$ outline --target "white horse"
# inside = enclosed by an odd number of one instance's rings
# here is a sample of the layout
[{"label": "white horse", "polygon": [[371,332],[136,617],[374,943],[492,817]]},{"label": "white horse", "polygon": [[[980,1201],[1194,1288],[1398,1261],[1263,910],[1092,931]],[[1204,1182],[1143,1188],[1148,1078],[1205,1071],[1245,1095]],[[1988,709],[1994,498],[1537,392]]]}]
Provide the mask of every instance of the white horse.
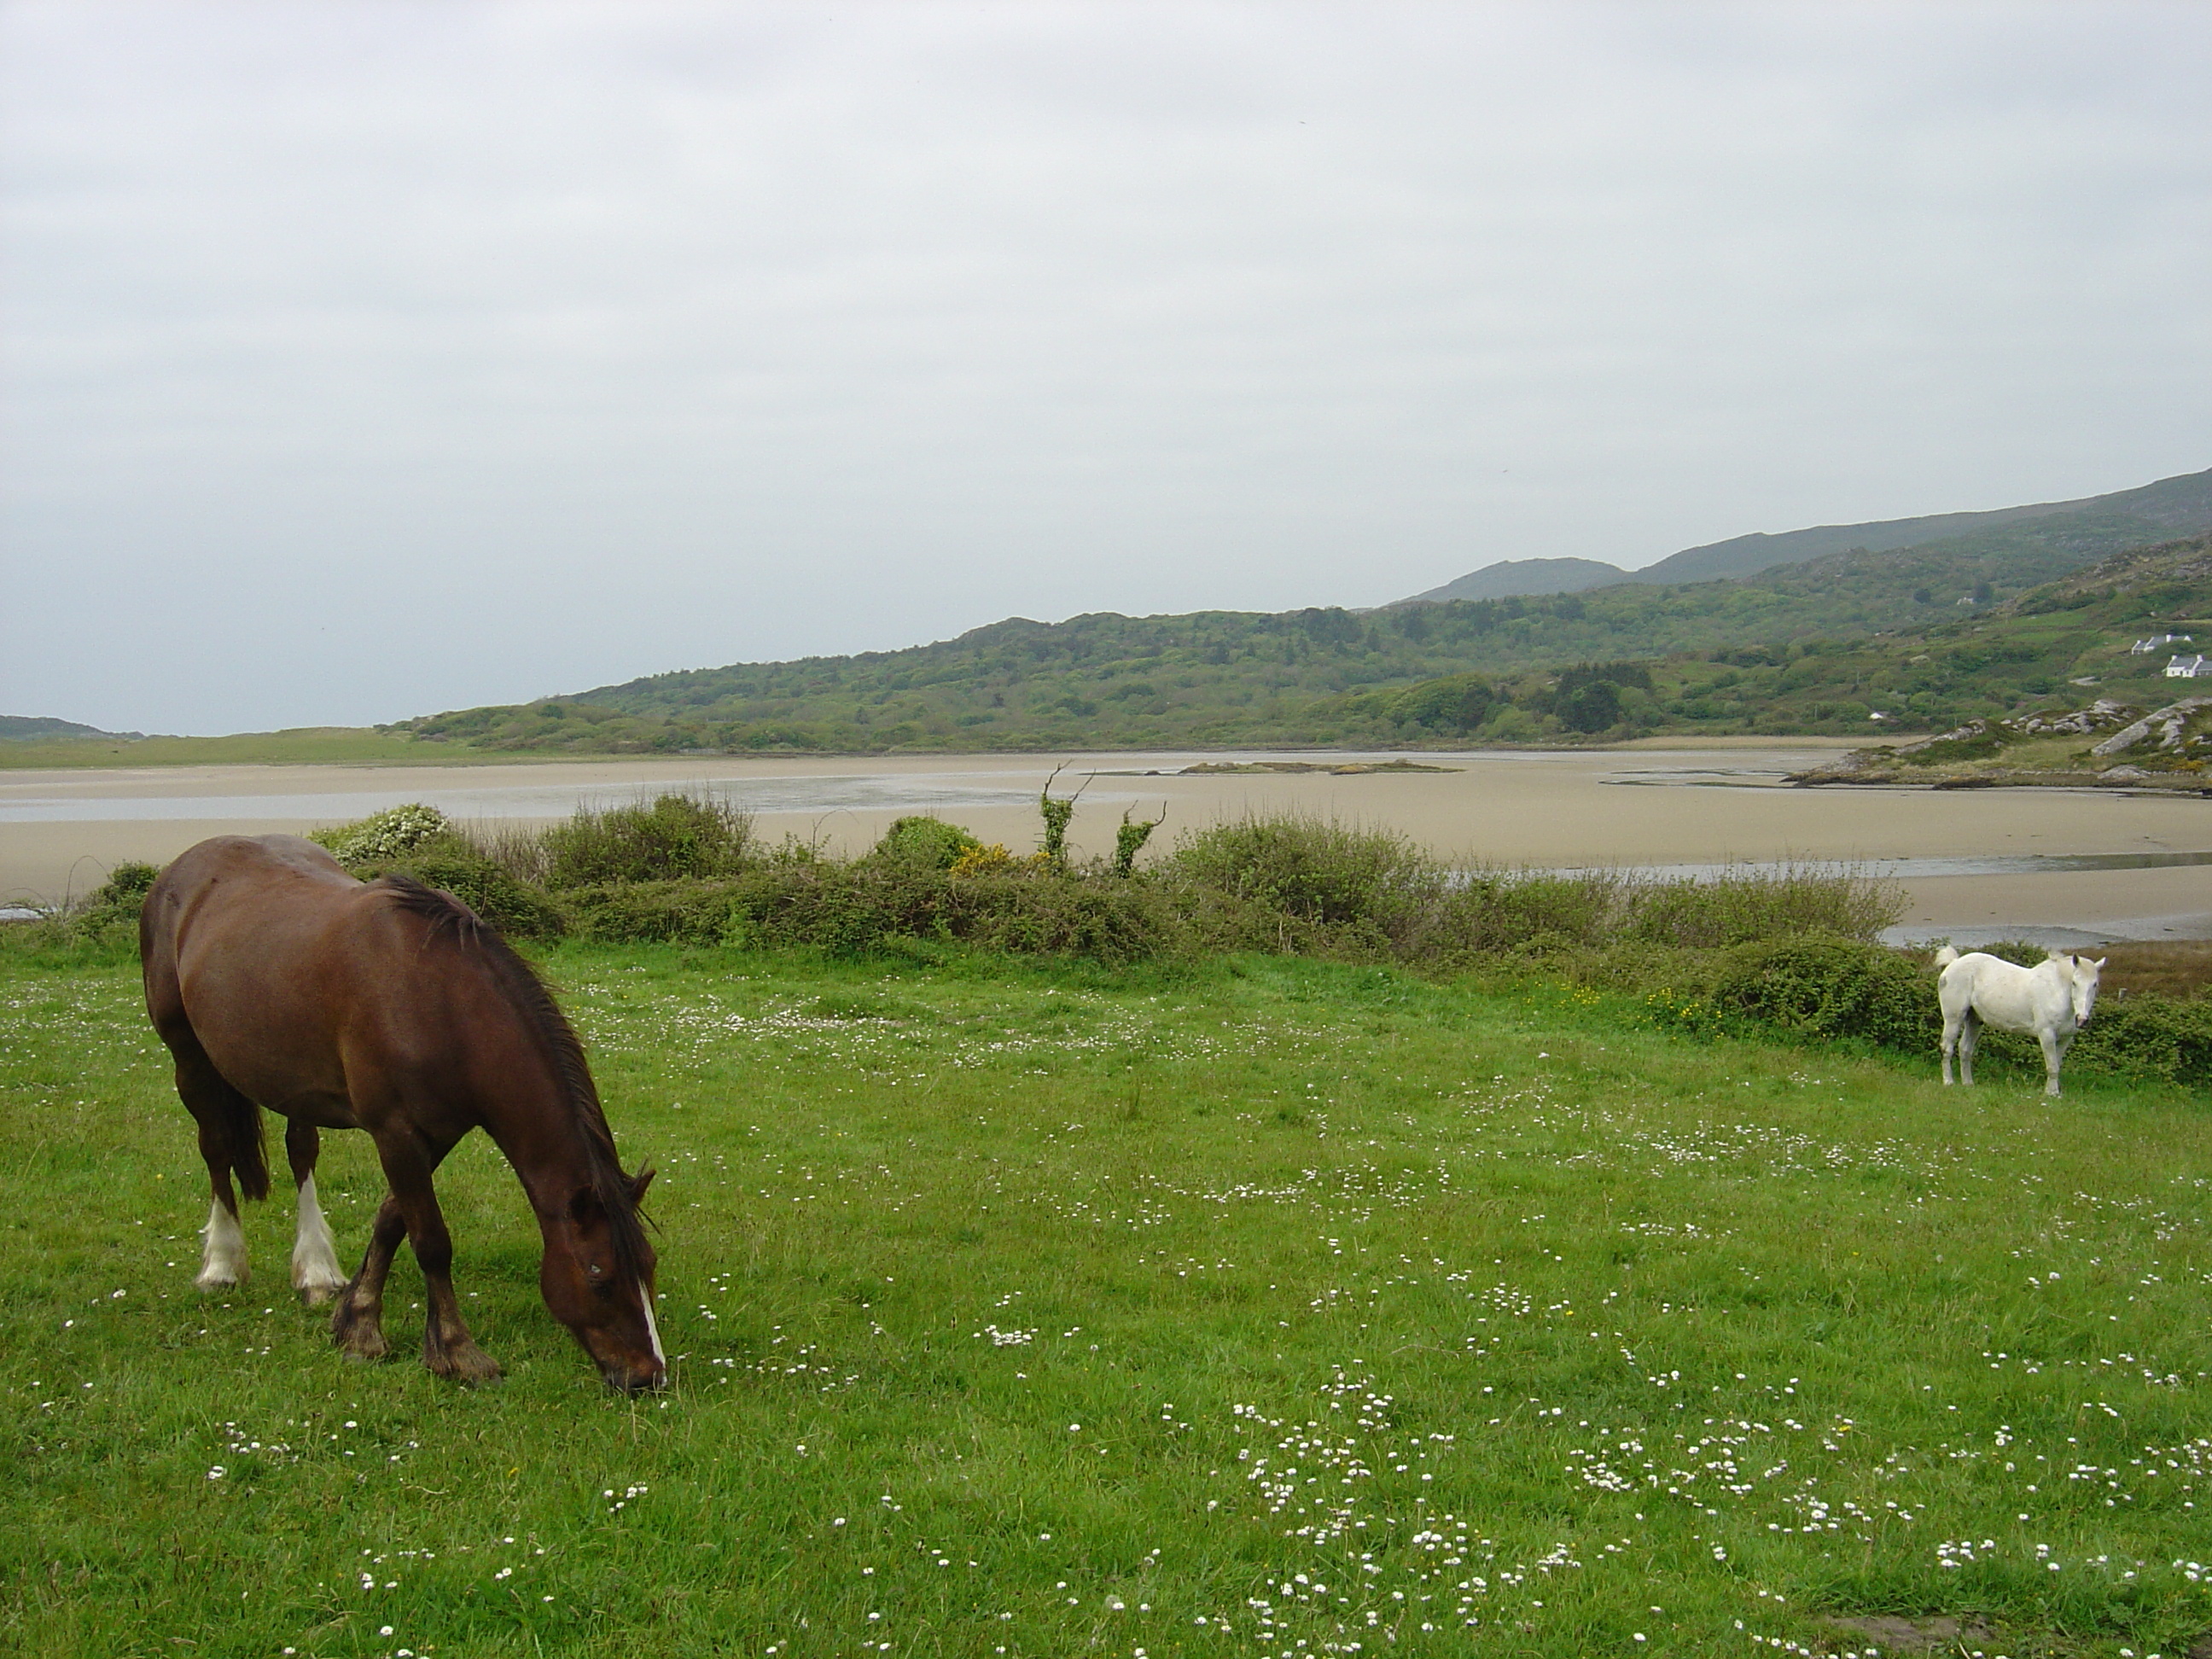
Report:
[{"label": "white horse", "polygon": [[1961,1083],[1972,1085],[1972,1060],[1982,1024],[2036,1036],[2045,1060],[2047,1096],[2058,1097],[2061,1060],[2078,1030],[2090,1021],[2104,959],[2091,961],[2053,951],[2045,963],[2029,969],[1984,952],[1961,954],[1947,945],[1936,953],[1939,997],[1944,1021],[1942,1045],[1942,1083],[1953,1083],[1952,1057],[1956,1051]]}]

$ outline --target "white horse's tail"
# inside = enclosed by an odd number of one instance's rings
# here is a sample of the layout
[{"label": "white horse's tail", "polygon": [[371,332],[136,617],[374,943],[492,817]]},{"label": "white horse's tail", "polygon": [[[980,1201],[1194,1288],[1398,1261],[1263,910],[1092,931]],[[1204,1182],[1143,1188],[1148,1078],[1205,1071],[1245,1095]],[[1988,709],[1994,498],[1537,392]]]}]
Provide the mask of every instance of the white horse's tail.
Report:
[{"label": "white horse's tail", "polygon": [[1938,971],[1960,960],[1960,951],[1947,944],[1938,951],[1934,958],[1934,966]]}]

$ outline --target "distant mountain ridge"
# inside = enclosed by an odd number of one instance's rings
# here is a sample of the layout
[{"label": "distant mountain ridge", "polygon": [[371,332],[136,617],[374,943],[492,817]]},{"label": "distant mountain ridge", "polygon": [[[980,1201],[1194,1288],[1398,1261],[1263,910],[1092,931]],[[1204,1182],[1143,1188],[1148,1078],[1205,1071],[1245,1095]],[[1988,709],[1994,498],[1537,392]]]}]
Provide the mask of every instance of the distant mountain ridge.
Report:
[{"label": "distant mountain ridge", "polygon": [[1633,579],[1629,572],[1607,562],[1571,557],[1502,561],[1395,604],[1438,603],[1567,593]]},{"label": "distant mountain ridge", "polygon": [[[1634,572],[1583,559],[1537,559],[1498,562],[1393,605],[1584,592],[1613,581],[1672,585],[1750,576],[1850,551],[1878,552],[1921,546],[2052,517],[2119,515],[2142,523],[2143,541],[2212,527],[2212,468],[2103,495],[1976,512],[1960,512],[1850,525],[1815,526],[1778,534],[1757,532],[1684,550]],[[1552,577],[1556,568],[1555,586],[1502,585]],[[1585,580],[1589,572],[1611,573]]]},{"label": "distant mountain ridge", "polygon": [[137,732],[111,732],[94,726],[53,718],[0,715],[0,741],[32,741],[60,738],[139,738],[144,734]]}]

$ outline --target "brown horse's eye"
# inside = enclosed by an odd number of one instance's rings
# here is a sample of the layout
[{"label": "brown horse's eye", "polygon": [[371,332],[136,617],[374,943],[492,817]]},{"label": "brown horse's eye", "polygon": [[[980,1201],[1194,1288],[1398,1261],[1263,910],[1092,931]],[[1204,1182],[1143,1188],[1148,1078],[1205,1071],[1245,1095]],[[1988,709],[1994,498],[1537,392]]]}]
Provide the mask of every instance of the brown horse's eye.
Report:
[{"label": "brown horse's eye", "polygon": [[599,1277],[603,1273],[604,1270],[600,1264],[593,1263],[589,1266],[588,1270],[592,1276]]}]

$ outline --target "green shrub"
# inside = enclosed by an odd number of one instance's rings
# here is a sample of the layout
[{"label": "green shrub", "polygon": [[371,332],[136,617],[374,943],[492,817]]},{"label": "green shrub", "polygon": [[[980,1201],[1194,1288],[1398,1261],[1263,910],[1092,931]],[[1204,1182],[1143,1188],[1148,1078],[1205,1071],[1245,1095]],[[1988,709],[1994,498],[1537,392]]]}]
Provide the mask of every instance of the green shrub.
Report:
[{"label": "green shrub", "polygon": [[950,920],[952,936],[980,947],[1020,953],[1082,957],[1115,967],[1182,954],[1187,938],[1170,895],[1152,884],[1127,880],[1055,879],[1048,876],[1012,872],[957,884],[959,902]]},{"label": "green shrub", "polygon": [[[1039,802],[1042,831],[1039,851],[1041,858],[1054,865],[1064,864],[1066,857],[1066,836],[1075,810],[1076,797],[1054,797],[1050,789],[1066,763],[1054,768],[1040,793]],[[1152,689],[1147,685],[1145,695],[1152,696]]]},{"label": "green shrub", "polygon": [[1118,876],[1127,878],[1134,873],[1134,860],[1164,819],[1133,820],[1133,807],[1126,809],[1116,830],[1115,849],[1111,866]]},{"label": "green shrub", "polygon": [[764,873],[738,884],[738,903],[731,920],[731,942],[814,946],[843,954],[868,954],[898,939],[951,939],[956,936],[947,919],[960,891],[975,884],[969,879],[956,881],[943,869],[921,859],[895,856]]},{"label": "green shrub", "polygon": [[911,939],[935,939],[1012,953],[1080,956],[1117,966],[1170,954],[1184,937],[1171,896],[1149,884],[1015,869],[955,878],[927,865],[871,859],[849,862],[767,865],[722,880],[631,884],[577,891],[570,896],[577,932],[600,939],[816,948],[846,955],[870,954]]},{"label": "green shrub", "polygon": [[70,927],[82,936],[94,937],[113,931],[135,935],[146,896],[161,872],[155,866],[138,861],[124,861],[112,867],[107,878],[67,918]]},{"label": "green shrub", "polygon": [[1489,717],[1499,699],[1494,685],[1482,675],[1468,673],[1431,679],[1406,689],[1382,702],[1384,717],[1397,724],[1418,726],[1439,732],[1462,733],[1474,732]]},{"label": "green shrub", "polygon": [[738,903],[732,879],[723,879],[625,883],[573,890],[564,895],[574,931],[583,937],[612,942],[723,943]]},{"label": "green shrub", "polygon": [[1635,884],[1623,887],[1626,912],[1621,928],[1628,936],[1653,943],[1700,948],[1723,947],[1796,935],[1825,934],[1870,941],[1904,913],[1904,894],[1895,884],[1847,871],[1786,867],[1778,872],[1729,871],[1713,881],[1674,880]]},{"label": "green shrub", "polygon": [[1858,939],[1832,936],[1808,935],[1740,945],[1728,953],[1712,988],[1711,1002],[1724,1012],[1797,1035],[1827,1039],[1856,1038],[1906,1052],[1935,1054],[1940,1038],[1941,1023],[1933,975],[1911,956]]},{"label": "green shrub", "polygon": [[705,878],[734,874],[756,859],[751,817],[721,800],[672,793],[647,804],[600,810],[581,809],[566,823],[549,827],[539,836],[544,884],[556,890],[619,883]]},{"label": "green shrub", "polygon": [[1620,688],[1609,680],[1596,680],[1583,685],[1557,699],[1556,711],[1564,724],[1571,731],[1595,734],[1609,729],[1620,720],[1622,708]]},{"label": "green shrub", "polygon": [[1381,939],[1407,942],[1446,890],[1443,873],[1428,856],[1397,831],[1364,829],[1310,817],[1286,816],[1269,818],[1249,817],[1188,834],[1181,841],[1171,862],[1174,873],[1199,887],[1259,903],[1292,920],[1333,927],[1357,927]]},{"label": "green shrub", "polygon": [[1607,939],[1620,905],[1621,878],[1610,871],[1558,873],[1479,872],[1443,895],[1419,937],[1420,953],[1455,965],[1474,966],[1485,957],[1513,953],[1524,955],[1599,945]]},{"label": "green shrub", "polygon": [[1715,881],[1644,880],[1609,870],[1553,872],[1478,871],[1442,894],[1408,943],[1413,957],[1473,967],[1487,953],[1551,954],[1629,943],[1674,949],[1709,949],[1814,933],[1869,939],[1894,921],[1902,905],[1895,888],[1850,872],[1808,868],[1774,872],[1731,872]]},{"label": "green shrub", "polygon": [[439,810],[421,803],[410,803],[383,811],[356,822],[315,831],[307,838],[327,848],[341,863],[349,866],[402,857],[434,837],[450,833],[452,826]]},{"label": "green shrub", "polygon": [[2089,1024],[2081,1031],[2069,1052],[2066,1065],[2117,1075],[2155,1077],[2182,1086],[2201,1089],[2212,1085],[2212,1002],[2202,998],[2179,1000],[2155,993],[2141,993],[2124,1000],[2100,1000]]},{"label": "green shrub", "polygon": [[386,873],[404,873],[429,886],[450,891],[504,933],[528,937],[555,937],[566,931],[562,908],[544,891],[523,881],[462,836],[449,832],[415,847],[404,856],[363,861],[352,872],[368,880]]},{"label": "green shrub", "polygon": [[890,864],[920,869],[949,871],[963,856],[981,846],[977,838],[961,827],[930,816],[907,816],[894,821],[869,856]]}]

